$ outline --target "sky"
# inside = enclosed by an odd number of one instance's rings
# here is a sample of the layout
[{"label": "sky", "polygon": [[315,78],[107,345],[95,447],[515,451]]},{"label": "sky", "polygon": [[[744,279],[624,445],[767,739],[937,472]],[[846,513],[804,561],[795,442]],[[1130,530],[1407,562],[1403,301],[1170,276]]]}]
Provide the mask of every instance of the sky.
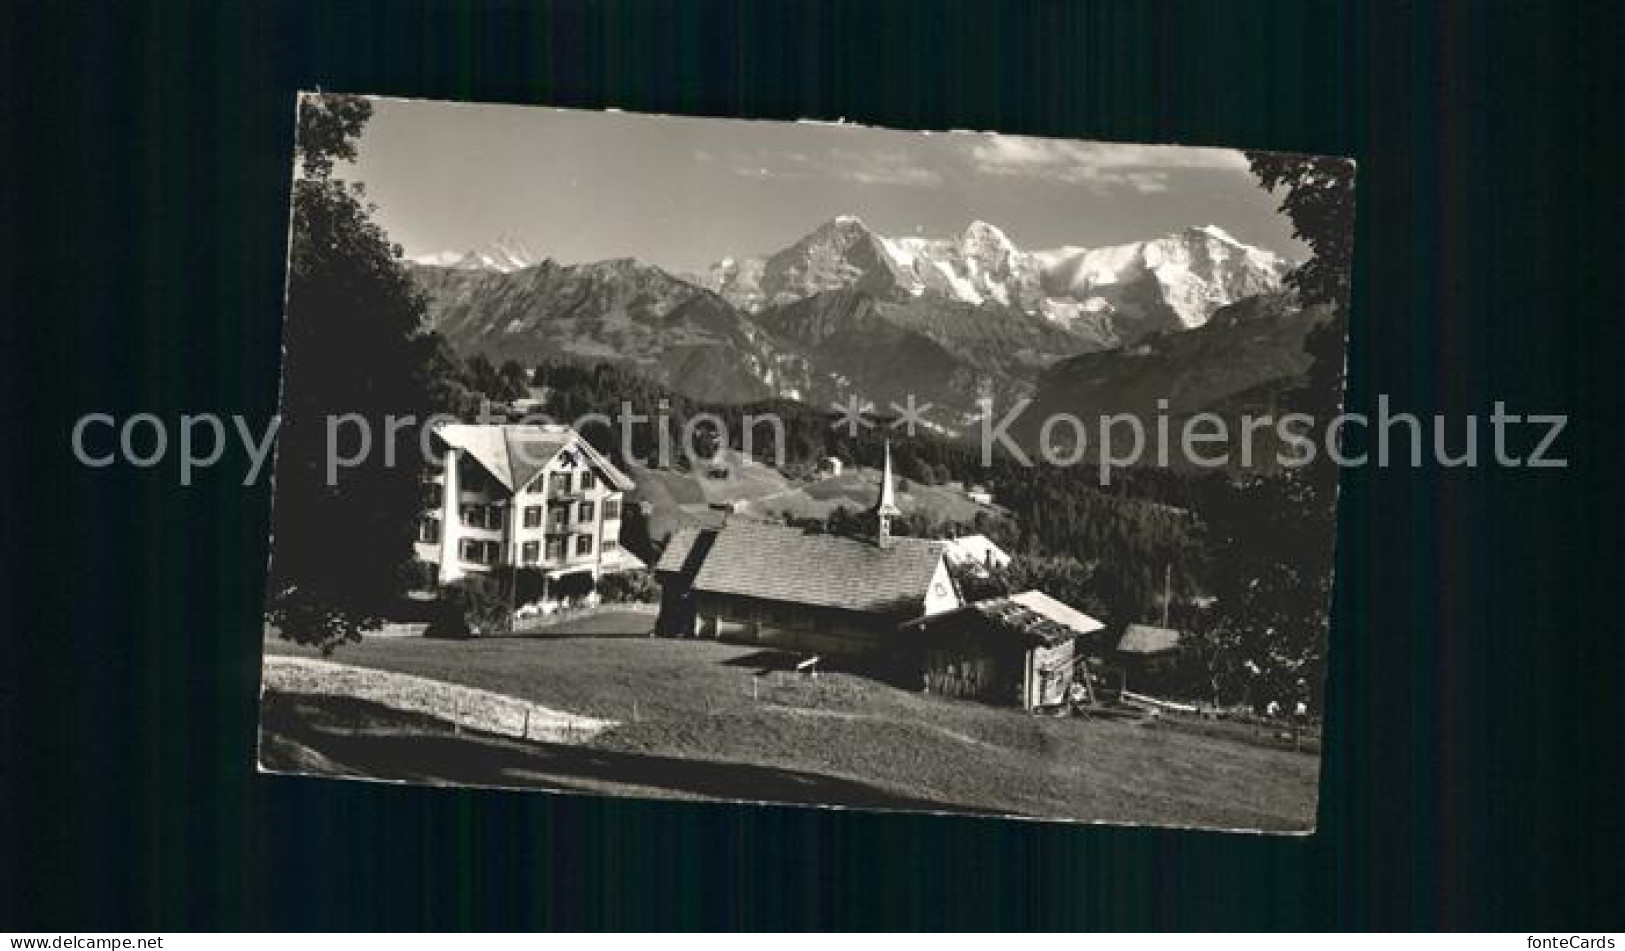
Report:
[{"label": "sky", "polygon": [[338,175],[364,182],[382,225],[410,256],[478,248],[500,238],[519,239],[537,256],[573,263],[628,256],[678,272],[701,272],[721,258],[763,255],[785,247],[837,215],[855,215],[884,236],[955,236],[975,219],[995,224],[1023,249],[1117,244],[1155,237],[1193,225],[1217,224],[1241,240],[1300,260],[1308,255],[1272,197],[1258,186],[1239,151],[1020,137],[983,133],[920,133],[844,125],[705,119],[513,106],[378,99],[353,166],[339,166]]}]

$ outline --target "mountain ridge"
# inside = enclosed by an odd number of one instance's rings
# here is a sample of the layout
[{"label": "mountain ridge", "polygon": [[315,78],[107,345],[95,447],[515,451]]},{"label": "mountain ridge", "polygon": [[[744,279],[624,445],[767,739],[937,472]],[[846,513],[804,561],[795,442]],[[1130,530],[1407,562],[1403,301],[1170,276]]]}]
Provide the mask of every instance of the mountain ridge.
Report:
[{"label": "mountain ridge", "polygon": [[[1038,395],[1054,367],[1103,351],[1128,353],[1143,342],[1195,332],[1235,304],[1280,296],[1286,260],[1243,244],[1211,224],[1128,245],[1024,252],[995,225],[973,220],[958,236],[886,239],[854,216],[839,216],[765,259],[724,259],[703,276],[680,275],[629,257],[577,264],[532,259],[529,249],[507,241],[484,251],[407,262],[429,305],[428,325],[460,352],[530,364],[557,357],[625,366],[697,398],[729,403],[784,397],[824,407],[856,397],[882,408],[913,395],[933,405],[932,420],[960,426],[984,397],[1003,403]],[[1207,360],[1202,349],[1176,350],[1173,363]],[[1108,377],[1121,380],[1124,366],[1107,360]],[[1230,359],[1245,359],[1244,348],[1228,347]]]},{"label": "mountain ridge", "polygon": [[1202,326],[1214,311],[1243,297],[1280,290],[1293,262],[1270,251],[1244,244],[1216,225],[1195,226],[1143,241],[1099,247],[1070,246],[1034,251],[1023,251],[997,226],[975,219],[959,235],[946,237],[888,237],[875,232],[855,216],[843,215],[824,223],[793,244],[762,258],[723,258],[703,275],[703,284],[742,309],[753,312],[829,290],[856,288],[884,297],[905,298],[931,295],[970,304],[993,303],[1043,317],[1108,347],[1131,342],[1149,333]]}]

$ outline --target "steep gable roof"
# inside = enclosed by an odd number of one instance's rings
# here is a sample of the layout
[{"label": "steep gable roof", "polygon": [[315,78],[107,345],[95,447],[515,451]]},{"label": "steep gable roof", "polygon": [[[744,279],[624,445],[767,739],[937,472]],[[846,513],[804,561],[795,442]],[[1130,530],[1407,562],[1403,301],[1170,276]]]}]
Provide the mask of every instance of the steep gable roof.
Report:
[{"label": "steep gable roof", "polygon": [[565,451],[577,452],[614,487],[623,491],[632,489],[635,484],[571,428],[563,425],[480,424],[447,424],[435,431],[447,445],[464,451],[479,464],[501,485],[511,493],[523,488]]},{"label": "steep gable roof", "polygon": [[512,478],[508,485],[511,491],[518,491],[524,488],[541,472],[550,466],[560,453],[566,451],[577,439],[573,430],[553,431],[551,427],[503,426],[503,433]]},{"label": "steep gable roof", "polygon": [[436,429],[436,434],[449,446],[463,451],[489,473],[498,483],[511,491],[513,486],[505,437],[499,426],[489,426],[458,424],[450,424]]},{"label": "steep gable roof", "polygon": [[[735,522],[716,530],[693,583],[694,590],[816,606],[904,616],[918,614],[943,557],[940,542],[903,537],[893,538],[889,548],[880,548],[872,542],[835,535],[810,533],[791,527]],[[700,537],[697,532],[684,559],[690,558]],[[678,544],[679,531],[669,552]],[[669,564],[663,556],[661,568]]]}]

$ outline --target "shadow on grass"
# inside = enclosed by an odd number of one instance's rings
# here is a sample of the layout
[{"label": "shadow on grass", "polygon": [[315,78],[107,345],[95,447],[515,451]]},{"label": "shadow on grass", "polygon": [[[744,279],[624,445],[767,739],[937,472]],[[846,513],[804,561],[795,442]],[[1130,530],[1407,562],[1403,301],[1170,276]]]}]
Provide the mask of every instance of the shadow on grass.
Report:
[{"label": "shadow on grass", "polygon": [[725,666],[753,669],[759,676],[777,672],[794,672],[797,664],[805,660],[811,655],[768,649],[741,655],[724,660],[719,663]]},{"label": "shadow on grass", "polygon": [[815,670],[819,674],[849,674],[899,689],[915,691],[919,685],[919,675],[907,661],[882,657],[860,659],[768,648],[721,661],[721,665],[749,669],[757,676],[765,676],[777,673],[795,676],[806,676],[813,671],[801,671],[796,668],[799,663],[815,656],[819,658]]},{"label": "shadow on grass", "polygon": [[272,771],[361,777],[438,784],[533,788],[560,791],[685,797],[891,809],[985,813],[977,809],[894,793],[864,783],[809,772],[738,763],[685,759],[524,740],[465,730],[457,734],[451,724],[426,715],[401,712],[371,702],[336,696],[266,693],[261,708],[261,766]]}]

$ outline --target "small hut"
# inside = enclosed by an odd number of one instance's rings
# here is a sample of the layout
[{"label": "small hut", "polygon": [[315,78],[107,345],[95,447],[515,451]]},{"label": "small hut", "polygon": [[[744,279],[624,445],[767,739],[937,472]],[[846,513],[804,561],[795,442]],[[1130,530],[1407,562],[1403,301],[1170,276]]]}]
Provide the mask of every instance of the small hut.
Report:
[{"label": "small hut", "polygon": [[925,691],[942,695],[1019,706],[1028,710],[1064,702],[1074,681],[1076,638],[1102,630],[1105,624],[1039,591],[1031,590],[1014,595],[984,600],[938,615],[920,618],[902,627],[920,657]]},{"label": "small hut", "polygon": [[1140,624],[1130,624],[1116,645],[1115,660],[1120,672],[1118,680],[1121,689],[1156,690],[1163,686],[1164,675],[1174,666],[1182,648],[1182,632],[1172,628]]},{"label": "small hut", "polygon": [[1170,628],[1139,624],[1130,624],[1116,646],[1119,655],[1140,660],[1156,659],[1170,656],[1180,650],[1181,632]]}]

